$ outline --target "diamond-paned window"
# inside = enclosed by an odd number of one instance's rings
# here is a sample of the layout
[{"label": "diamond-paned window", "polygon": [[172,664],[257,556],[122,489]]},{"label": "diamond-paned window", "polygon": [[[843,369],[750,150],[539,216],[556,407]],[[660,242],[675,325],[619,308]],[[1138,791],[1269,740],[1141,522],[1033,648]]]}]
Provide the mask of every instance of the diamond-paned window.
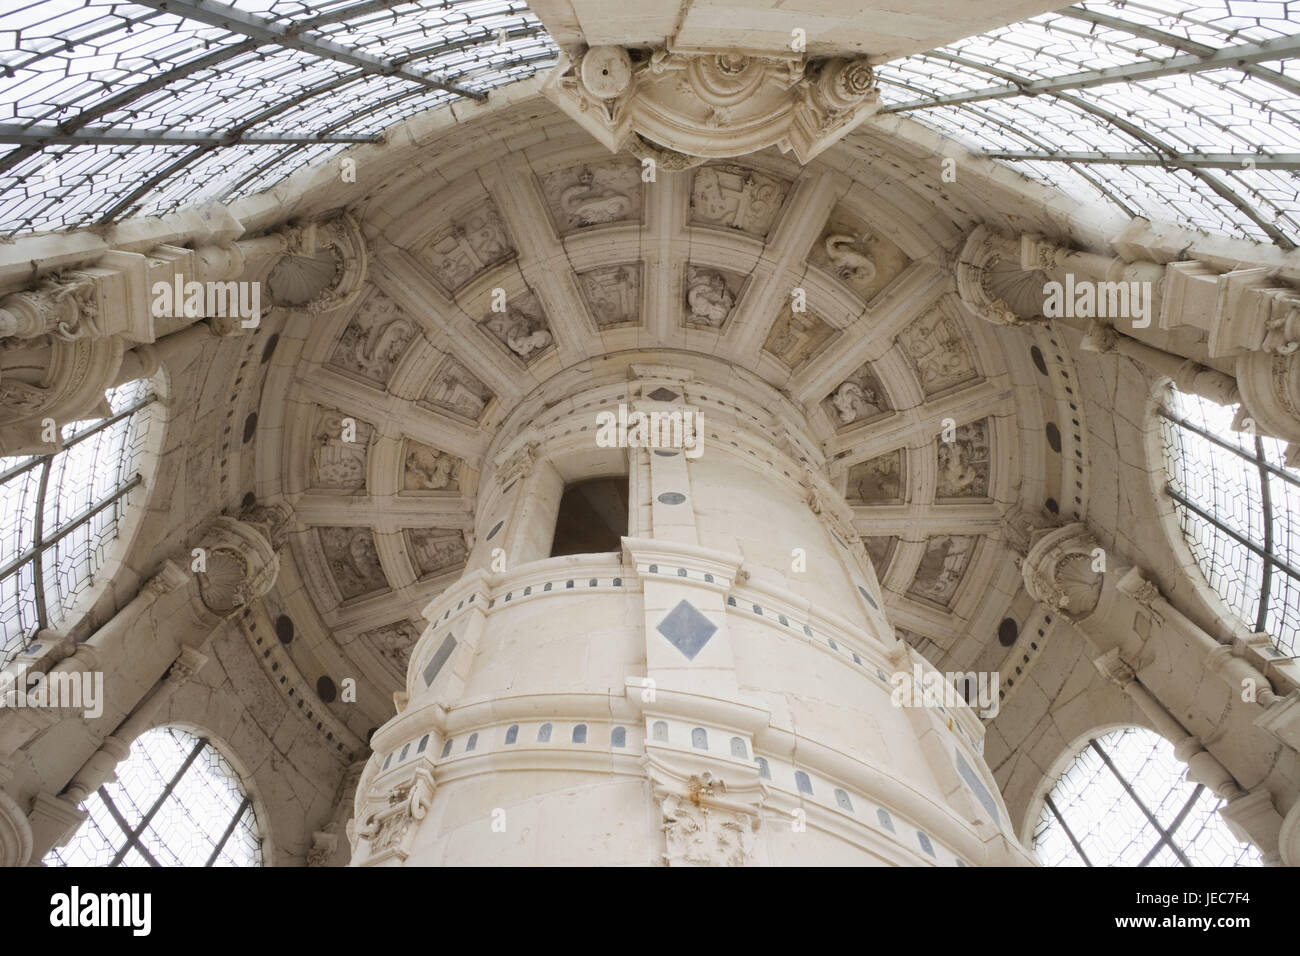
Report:
[{"label": "diamond-paned window", "polygon": [[62,449],[52,454],[18,458],[0,458],[0,668],[28,645],[38,630],[58,626],[68,616],[79,596],[91,588],[118,536],[120,522],[143,479],[139,468],[151,425],[148,407],[154,398],[147,380],[141,379],[107,391],[106,398],[111,414],[101,419],[71,423],[62,428]]},{"label": "diamond-paned window", "polygon": [[128,758],[117,768],[117,780],[99,786],[80,806],[89,816],[69,841],[48,853],[43,862],[48,866],[262,866],[262,839],[253,805],[236,770],[208,740],[174,727],[147,730],[134,741]]},{"label": "diamond-paned window", "polygon": [[1160,414],[1168,479],[1167,492],[1174,502],[1183,533],[1208,583],[1253,631],[1270,633],[1280,653],[1294,656],[1300,649],[1300,474],[1285,465],[1283,442],[1231,427],[1238,409],[1172,390],[1170,400]]},{"label": "diamond-paned window", "polygon": [[1217,811],[1224,803],[1202,785],[1186,779],[1186,768],[1175,756],[1173,746],[1161,736],[1143,728],[1127,727],[1087,741],[1047,794],[1032,842],[1040,862],[1047,866],[1255,866],[1263,864],[1257,848],[1237,841]]}]

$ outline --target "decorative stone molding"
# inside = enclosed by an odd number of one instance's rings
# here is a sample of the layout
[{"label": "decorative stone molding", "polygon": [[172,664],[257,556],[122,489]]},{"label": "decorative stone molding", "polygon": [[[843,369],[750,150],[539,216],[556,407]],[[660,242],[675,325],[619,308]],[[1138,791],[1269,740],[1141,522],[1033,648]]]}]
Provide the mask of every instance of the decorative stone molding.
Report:
[{"label": "decorative stone molding", "polygon": [[11,773],[7,764],[0,760],[0,867],[16,867],[25,866],[31,858],[33,847],[33,833],[26,814],[21,807],[3,788],[10,778]]},{"label": "decorative stone molding", "polygon": [[429,810],[436,785],[432,774],[423,767],[418,767],[410,778],[394,785],[381,793],[368,795],[366,809],[358,815],[359,823],[352,827],[354,859],[360,842],[366,843],[368,852],[363,864],[374,865],[389,860],[401,861],[406,859],[415,833],[414,825],[424,818]]},{"label": "decorative stone molding", "polygon": [[0,348],[0,455],[40,454],[51,451],[51,445],[43,441],[44,419],[49,418],[58,423],[111,413],[104,399],[105,391],[116,382],[125,351],[125,343],[121,337],[94,338],[84,337],[58,338],[51,334],[29,339],[10,339],[8,348]]},{"label": "decorative stone molding", "polygon": [[1254,720],[1254,724],[1294,750],[1300,751],[1300,690],[1294,690],[1282,698],[1275,698],[1271,705]]},{"label": "decorative stone molding", "polygon": [[218,516],[212,523],[202,538],[200,546],[206,550],[206,570],[196,573],[199,599],[206,610],[221,617],[226,617],[263,596],[274,583],[279,569],[279,560],[270,540],[260,529],[249,523],[227,516]]},{"label": "decorative stone molding", "polygon": [[1018,560],[1026,590],[1034,599],[1060,611],[1076,621],[1086,618],[1095,610],[1101,595],[1104,572],[1092,570],[1094,550],[1100,546],[1084,523],[1074,522],[1049,531],[1036,532],[1025,558]]},{"label": "decorative stone molding", "polygon": [[1022,318],[993,288],[994,273],[1005,263],[1019,263],[1019,251],[1015,241],[999,234],[982,223],[968,237],[958,257],[955,270],[956,283],[961,302],[972,315],[996,325],[1018,325],[1028,321],[1046,321],[1041,315],[1031,319]]},{"label": "decorative stone molding", "polygon": [[73,272],[62,276],[55,275],[45,278],[34,290],[13,293],[0,300],[0,337],[14,337],[26,339],[48,334],[64,341],[71,341],[79,337],[99,337],[102,333],[99,327],[101,309],[100,295],[92,278],[84,273]]},{"label": "decorative stone molding", "polygon": [[1280,827],[1278,836],[1279,858],[1284,865],[1291,866],[1300,866],[1300,799],[1291,806]]},{"label": "decorative stone molding", "polygon": [[662,858],[666,866],[746,866],[754,863],[754,835],[761,825],[756,815],[715,802],[718,796],[726,791],[725,784],[706,773],[702,777],[691,776],[688,793],[666,792],[659,799],[665,848]]},{"label": "decorative stone molding", "polygon": [[338,843],[338,835],[332,832],[324,831],[315,831],[312,835],[312,843],[307,853],[306,866],[311,867],[324,867],[328,865],[337,849]]},{"label": "decorative stone molding", "polygon": [[495,462],[497,467],[496,478],[499,485],[504,488],[516,481],[527,477],[532,471],[536,463],[541,442],[536,439],[526,439],[512,451],[499,455]]},{"label": "decorative stone molding", "polygon": [[[277,232],[283,253],[270,269],[266,279],[273,301],[278,305],[303,309],[313,314],[333,311],[352,303],[362,290],[368,267],[367,246],[359,224],[351,215],[345,214],[332,219],[287,226]],[[239,326],[237,318],[226,321]]]},{"label": "decorative stone molding", "polygon": [[1251,430],[1287,441],[1286,463],[1291,467],[1300,469],[1300,351],[1287,354],[1258,350],[1238,357],[1235,370],[1243,404],[1234,426],[1242,430]]},{"label": "decorative stone molding", "polygon": [[739,54],[687,54],[658,49],[648,52],[606,46],[590,48],[574,59],[562,56],[544,87],[547,96],[612,152],[624,150],[665,160],[671,168],[686,168],[693,158],[729,158],[777,145],[804,165],[879,108],[879,96],[873,71],[866,58],[832,58],[806,61],[801,57],[762,57]]}]

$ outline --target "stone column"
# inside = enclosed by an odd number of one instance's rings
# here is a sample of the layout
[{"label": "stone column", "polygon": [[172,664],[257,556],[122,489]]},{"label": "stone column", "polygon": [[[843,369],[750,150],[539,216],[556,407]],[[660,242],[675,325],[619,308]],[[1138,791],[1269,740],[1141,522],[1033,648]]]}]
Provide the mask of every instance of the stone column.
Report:
[{"label": "stone column", "polygon": [[[38,736],[59,720],[77,720],[57,711],[26,707],[0,707],[0,766],[12,767],[9,781],[0,780],[0,819],[8,801],[30,808],[27,825],[36,858],[69,837],[84,817],[76,805],[113,774],[115,766],[126,757],[134,737],[148,728],[170,695],[207,660],[198,650],[221,621],[270,590],[278,570],[277,548],[286,518],[276,509],[257,509],[242,520],[226,516],[214,520],[197,543],[204,551],[205,571],[190,572],[191,551],[168,561],[119,612],[83,642],[69,649],[56,634],[38,642],[5,668],[8,676],[36,668],[50,674],[104,671],[104,717],[117,720],[110,734],[98,738],[97,749],[81,759],[73,752],[26,753],[39,744]],[[161,678],[139,696],[124,698],[122,689],[139,687],[141,663],[154,659],[159,648],[176,648],[175,657],[155,672]],[[46,790],[52,782],[57,789],[54,794]]]},{"label": "stone column", "polygon": [[[1028,594],[1066,617],[1091,648],[1099,671],[1128,694],[1153,728],[1173,744],[1176,757],[1188,765],[1188,778],[1203,784],[1228,804],[1220,812],[1238,838],[1255,842],[1270,861],[1278,858],[1277,841],[1281,818],[1263,784],[1248,794],[1225,763],[1240,766],[1240,755],[1277,745],[1232,717],[1241,707],[1253,710],[1253,723],[1291,747],[1300,736],[1300,708],[1292,707],[1248,655],[1258,651],[1251,642],[1237,640],[1233,645],[1221,644],[1173,607],[1139,568],[1127,565],[1101,547],[1085,525],[1077,522],[1058,527],[1031,531],[1029,548],[1020,565]],[[1197,737],[1174,714],[1183,714],[1188,703],[1160,697],[1177,697],[1179,685],[1204,697],[1209,688],[1196,682],[1203,671],[1223,682],[1227,704],[1214,713],[1187,714],[1210,724],[1210,730]],[[1142,673],[1164,675],[1145,682]],[[1214,745],[1223,756],[1222,760],[1208,750]]]},{"label": "stone column", "polygon": [[[957,694],[933,707],[895,707],[893,674],[932,671],[893,636],[863,550],[849,543],[847,509],[820,475],[821,463],[792,459],[781,435],[806,428],[791,405],[756,382],[739,383],[708,359],[697,369],[631,365],[620,379],[558,385],[536,421],[515,423],[498,437],[496,465],[481,481],[471,570],[425,609],[428,626],[413,652],[401,712],[373,735],[374,752],[360,779],[350,833],[354,865],[496,864],[766,865],[806,863],[958,865],[1027,863],[980,754],[983,725]],[[630,474],[631,532],[614,553],[548,556],[562,484],[590,477]],[[600,411],[616,416],[621,403],[627,411],[701,422],[702,446],[610,448],[598,441]],[[503,571],[489,556],[498,546],[510,557]]]},{"label": "stone column", "polygon": [[[1274,278],[1270,270],[1252,267],[1219,273],[1201,261],[1158,262],[1083,252],[1031,235],[1008,237],[983,224],[970,233],[954,267],[960,299],[969,314],[998,325],[1059,321],[1085,332],[1084,349],[1119,353],[1174,379],[1179,388],[1224,403],[1243,403],[1237,426],[1288,442],[1287,463],[1300,467],[1300,291]],[[1043,314],[1043,281],[1068,276],[1094,283],[1145,283],[1151,294],[1152,322],[1147,326],[1117,324],[1115,315],[1070,316],[1049,321]],[[1171,332],[1192,330],[1199,338],[1200,362],[1161,347],[1176,348]],[[1113,241],[1116,247],[1132,251],[1122,236]]]}]

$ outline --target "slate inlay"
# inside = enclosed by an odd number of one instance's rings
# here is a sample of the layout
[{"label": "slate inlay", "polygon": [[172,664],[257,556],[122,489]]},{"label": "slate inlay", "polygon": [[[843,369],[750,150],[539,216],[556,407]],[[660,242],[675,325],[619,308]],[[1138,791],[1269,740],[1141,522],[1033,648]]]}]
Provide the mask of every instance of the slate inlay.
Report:
[{"label": "slate inlay", "polygon": [[449,634],[445,639],[422,673],[426,682],[426,687],[430,686],[442,667],[450,656],[457,643],[455,637]]},{"label": "slate inlay", "polygon": [[957,768],[960,775],[973,791],[981,804],[991,815],[995,824],[1000,825],[1000,818],[996,802],[979,776],[964,758],[960,751],[956,751],[955,755]]},{"label": "slate inlay", "polygon": [[694,658],[718,629],[687,600],[682,600],[657,626],[657,630],[672,644],[690,660]]},{"label": "slate inlay", "polygon": [[658,501],[666,505],[679,505],[686,500],[686,496],[678,492],[666,492],[658,495]]},{"label": "slate inlay", "polygon": [[646,396],[654,401],[667,402],[676,400],[679,396],[674,392],[663,387],[659,387]]}]

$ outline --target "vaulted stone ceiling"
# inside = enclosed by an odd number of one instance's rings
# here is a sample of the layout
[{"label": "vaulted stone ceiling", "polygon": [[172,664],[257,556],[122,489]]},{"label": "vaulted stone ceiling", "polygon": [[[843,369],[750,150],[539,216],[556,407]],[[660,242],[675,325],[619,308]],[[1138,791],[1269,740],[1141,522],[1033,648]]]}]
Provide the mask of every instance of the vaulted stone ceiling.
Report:
[{"label": "vaulted stone ceiling", "polygon": [[[268,626],[282,613],[312,637],[289,648],[303,676],[359,674],[366,707],[339,710],[357,738],[388,716],[382,703],[401,687],[409,650],[421,631],[421,609],[460,574],[472,533],[476,485],[499,423],[555,375],[586,374],[599,356],[632,356],[649,349],[714,357],[778,390],[807,414],[820,445],[811,461],[844,492],[880,579],[898,632],[939,664],[996,669],[1006,651],[994,638],[1020,586],[1004,515],[1048,506],[1068,518],[1083,515],[1085,479],[1079,425],[1050,447],[1043,428],[1074,375],[1069,354],[1047,330],[997,329],[968,315],[957,301],[952,262],[973,222],[1004,217],[965,188],[945,190],[944,206],[926,195],[933,174],[863,143],[839,148],[804,168],[773,150],[644,179],[636,159],[609,153],[553,110],[536,102],[457,133],[470,148],[411,153],[415,170],[394,162],[349,209],[369,251],[366,280],[348,305],[324,313],[295,310],[280,333],[258,411],[256,454],[242,464],[258,499],[289,502],[296,527],[278,585],[263,603]],[[271,284],[302,285],[306,298],[325,280],[301,263],[278,267]],[[328,214],[328,192],[307,190],[301,204]],[[350,419],[355,441],[342,440]]]}]

